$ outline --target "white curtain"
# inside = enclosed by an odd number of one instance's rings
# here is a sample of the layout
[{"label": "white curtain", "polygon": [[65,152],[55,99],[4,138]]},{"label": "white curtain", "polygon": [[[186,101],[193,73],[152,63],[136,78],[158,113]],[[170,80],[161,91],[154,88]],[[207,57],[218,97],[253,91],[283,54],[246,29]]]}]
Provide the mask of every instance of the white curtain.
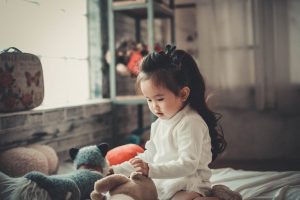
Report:
[{"label": "white curtain", "polygon": [[254,70],[252,16],[252,5],[250,0],[200,0],[195,2],[197,3],[197,24],[199,47],[199,63],[200,69],[206,78],[206,82],[210,89],[210,92],[213,96],[212,100],[222,98],[222,101],[215,101],[216,104],[220,105],[243,107],[253,106],[254,99],[253,96],[253,90],[255,79],[254,74]]},{"label": "white curtain", "polygon": [[216,106],[220,106],[246,108],[255,108],[259,110],[275,110],[287,113],[300,113],[300,66],[299,62],[300,48],[299,44],[300,38],[300,2],[297,0],[222,0],[196,0],[197,18],[197,25],[199,53],[199,61],[200,69],[206,78],[206,82],[210,89],[212,96],[212,103]]}]

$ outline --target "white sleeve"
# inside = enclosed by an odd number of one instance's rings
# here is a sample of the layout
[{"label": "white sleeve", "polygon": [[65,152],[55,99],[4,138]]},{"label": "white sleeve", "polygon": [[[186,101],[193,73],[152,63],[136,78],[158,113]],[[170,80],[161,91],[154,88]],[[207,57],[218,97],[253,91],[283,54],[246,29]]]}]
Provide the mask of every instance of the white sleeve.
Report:
[{"label": "white sleeve", "polygon": [[[152,163],[154,152],[155,154],[155,149],[152,141],[150,140],[146,143],[145,148],[147,149],[142,153],[138,154],[136,157],[141,159],[145,162],[148,163]],[[113,170],[115,174],[122,174],[126,176],[128,176],[133,172],[135,171],[134,167],[128,162],[130,161],[126,161],[122,163],[117,165],[112,166]]]},{"label": "white sleeve", "polygon": [[141,159],[148,164],[153,162],[153,158],[156,153],[156,149],[155,145],[153,141],[153,138],[155,134],[157,129],[158,122],[157,120],[151,124],[150,135],[150,139],[146,142],[145,147],[145,151],[137,156],[137,157]]},{"label": "white sleeve", "polygon": [[162,179],[169,178],[175,178],[187,176],[193,174],[198,169],[201,157],[202,152],[204,135],[208,134],[208,130],[206,124],[201,123],[197,117],[194,121],[194,118],[186,120],[175,130],[174,135],[174,139],[177,144],[178,148],[178,158],[179,159],[160,164],[149,164],[149,177]]},{"label": "white sleeve", "polygon": [[[148,163],[152,163],[153,157],[156,151],[155,146],[152,140],[151,141],[152,135],[152,130],[156,128],[152,128],[154,126],[151,126],[151,132],[150,140],[146,142],[145,146],[145,150],[144,152],[137,155],[136,157],[141,159],[145,162]],[[134,167],[127,161],[118,165],[112,166],[114,173],[117,173],[122,174],[126,176],[128,176],[133,172],[135,171]]]},{"label": "white sleeve", "polygon": [[115,174],[122,174],[128,177],[129,177],[131,173],[135,171],[134,167],[127,161],[126,161],[122,163],[117,165],[112,166],[114,173]]},{"label": "white sleeve", "polygon": [[152,140],[150,138],[150,140],[146,142],[145,146],[145,150],[144,152],[137,155],[136,157],[141,159],[145,162],[147,163],[151,163],[153,162],[153,158],[156,152],[156,149],[154,144]]}]

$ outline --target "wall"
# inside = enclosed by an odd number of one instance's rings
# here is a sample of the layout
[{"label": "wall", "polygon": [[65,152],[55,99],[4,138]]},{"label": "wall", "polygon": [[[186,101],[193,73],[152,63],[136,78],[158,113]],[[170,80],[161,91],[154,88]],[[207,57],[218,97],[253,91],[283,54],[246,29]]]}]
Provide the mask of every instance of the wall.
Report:
[{"label": "wall", "polygon": [[78,106],[71,106],[62,108],[48,109],[43,109],[0,115],[0,152],[6,149],[14,147],[24,146],[35,143],[50,145],[52,147],[56,150],[61,160],[69,159],[68,150],[73,147],[79,147],[91,144],[97,144],[105,141],[111,143],[112,139],[112,109],[111,102],[107,100],[103,100],[102,102],[96,102]]},{"label": "wall", "polygon": [[216,111],[222,114],[221,124],[223,129],[228,146],[225,152],[220,156],[215,164],[217,166],[228,166],[247,169],[278,170],[300,170],[300,146],[299,147],[300,136],[299,132],[300,128],[300,116],[288,115],[272,111],[257,111],[253,109],[247,109],[225,108],[217,108]]},{"label": "wall", "polygon": [[[149,130],[146,128],[151,125],[151,120],[152,120],[150,112],[148,106],[146,105],[141,106],[143,111],[142,118],[143,119],[139,118],[140,115],[138,105],[116,105],[113,107],[114,113],[113,120],[113,127],[114,137],[113,144],[116,145],[124,144],[124,143],[140,141],[142,146],[146,139],[147,141],[149,134]],[[142,127],[140,127],[140,123],[139,120],[141,120],[142,121]],[[133,137],[131,136],[136,136],[135,135],[139,137]]]}]

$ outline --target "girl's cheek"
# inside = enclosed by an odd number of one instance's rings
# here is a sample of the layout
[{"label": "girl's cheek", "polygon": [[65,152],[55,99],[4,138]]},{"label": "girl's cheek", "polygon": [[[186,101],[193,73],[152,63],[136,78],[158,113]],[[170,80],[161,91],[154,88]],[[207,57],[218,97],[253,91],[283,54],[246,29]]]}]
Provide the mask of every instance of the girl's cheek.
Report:
[{"label": "girl's cheek", "polygon": [[151,111],[153,110],[153,107],[151,102],[148,102],[148,106]]}]

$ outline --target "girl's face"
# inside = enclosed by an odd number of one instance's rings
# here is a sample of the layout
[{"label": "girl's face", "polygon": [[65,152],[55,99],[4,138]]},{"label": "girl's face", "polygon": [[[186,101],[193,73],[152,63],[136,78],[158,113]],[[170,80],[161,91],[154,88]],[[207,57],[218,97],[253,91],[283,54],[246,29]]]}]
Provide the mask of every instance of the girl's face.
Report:
[{"label": "girl's face", "polygon": [[153,114],[162,119],[169,119],[175,115],[183,106],[186,99],[187,99],[188,93],[187,96],[183,95],[176,96],[175,94],[168,89],[164,87],[155,85],[151,79],[147,80],[145,80],[141,81],[140,85],[141,87],[141,91],[146,98],[148,103],[149,108]]}]

